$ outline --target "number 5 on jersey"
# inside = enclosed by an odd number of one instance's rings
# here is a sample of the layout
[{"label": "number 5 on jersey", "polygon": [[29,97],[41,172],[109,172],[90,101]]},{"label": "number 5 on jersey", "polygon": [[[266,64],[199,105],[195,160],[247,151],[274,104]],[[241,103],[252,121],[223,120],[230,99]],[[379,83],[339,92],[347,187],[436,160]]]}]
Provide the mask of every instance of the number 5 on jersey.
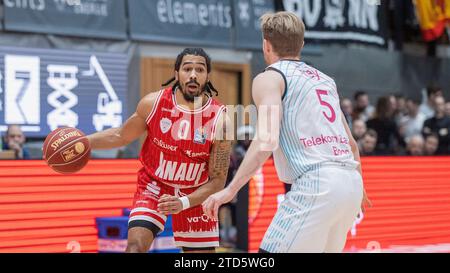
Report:
[{"label": "number 5 on jersey", "polygon": [[322,112],[325,117],[329,122],[334,123],[336,119],[336,114],[332,106],[327,102],[322,99],[322,96],[329,96],[328,91],[319,89],[317,89],[316,92],[317,95],[320,103],[321,105],[326,107],[330,110],[331,116],[328,116],[326,112],[324,111],[322,111]]}]

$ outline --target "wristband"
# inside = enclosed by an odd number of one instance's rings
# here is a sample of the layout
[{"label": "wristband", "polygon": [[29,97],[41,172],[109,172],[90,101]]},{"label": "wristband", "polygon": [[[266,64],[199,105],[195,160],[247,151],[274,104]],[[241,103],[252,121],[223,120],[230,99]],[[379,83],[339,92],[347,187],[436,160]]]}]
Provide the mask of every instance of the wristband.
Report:
[{"label": "wristband", "polygon": [[182,205],[182,210],[185,210],[189,208],[190,207],[190,203],[188,197],[186,196],[182,196],[184,197],[180,197],[179,200],[181,201]]}]

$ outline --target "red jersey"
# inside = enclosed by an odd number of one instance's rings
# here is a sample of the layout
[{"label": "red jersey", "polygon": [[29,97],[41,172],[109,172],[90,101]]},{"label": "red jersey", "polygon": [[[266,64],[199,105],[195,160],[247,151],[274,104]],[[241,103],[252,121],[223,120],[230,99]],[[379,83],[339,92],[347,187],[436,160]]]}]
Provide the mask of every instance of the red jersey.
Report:
[{"label": "red jersey", "polygon": [[213,143],[218,118],[225,109],[225,106],[211,98],[199,109],[193,110],[187,109],[177,104],[175,94],[171,87],[159,91],[159,92],[153,108],[147,119],[147,137],[143,145],[140,155],[140,160],[143,165],[139,175],[141,181],[150,182],[150,180],[155,180],[176,188],[186,188],[197,187],[207,182],[209,178],[208,166],[211,147]]}]

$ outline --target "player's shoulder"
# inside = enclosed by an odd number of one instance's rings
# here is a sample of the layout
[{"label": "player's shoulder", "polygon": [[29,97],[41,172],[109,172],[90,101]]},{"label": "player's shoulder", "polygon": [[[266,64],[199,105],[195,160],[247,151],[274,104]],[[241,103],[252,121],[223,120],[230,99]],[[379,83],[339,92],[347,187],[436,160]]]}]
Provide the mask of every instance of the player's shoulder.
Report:
[{"label": "player's shoulder", "polygon": [[211,104],[212,106],[220,108],[221,107],[225,105],[221,102],[221,101],[216,98],[212,97],[211,100]]},{"label": "player's shoulder", "polygon": [[216,114],[218,115],[215,124],[215,129],[214,140],[228,140],[232,139],[233,130],[232,121],[228,114],[226,110],[227,108],[223,106],[219,108],[219,112]]},{"label": "player's shoulder", "polygon": [[137,108],[137,112],[141,115],[147,117],[150,113],[154,107],[157,101],[158,100],[166,93],[168,89],[163,89],[158,91],[152,92],[144,96],[139,102]]},{"label": "player's shoulder", "polygon": [[170,88],[165,88],[167,89],[163,89],[156,91],[151,92],[144,96],[141,100],[142,103],[152,105],[161,97],[168,94],[170,90],[168,89]]},{"label": "player's shoulder", "polygon": [[215,113],[214,116],[215,117],[225,116],[228,114],[225,114],[229,111],[226,105],[217,99],[213,98],[211,98],[211,100],[210,107],[208,107],[210,114],[211,112]]},{"label": "player's shoulder", "polygon": [[255,82],[265,84],[263,83],[278,81],[284,81],[284,76],[280,71],[271,69],[266,69],[266,70],[262,72],[257,75],[256,76],[253,81],[255,84]]}]

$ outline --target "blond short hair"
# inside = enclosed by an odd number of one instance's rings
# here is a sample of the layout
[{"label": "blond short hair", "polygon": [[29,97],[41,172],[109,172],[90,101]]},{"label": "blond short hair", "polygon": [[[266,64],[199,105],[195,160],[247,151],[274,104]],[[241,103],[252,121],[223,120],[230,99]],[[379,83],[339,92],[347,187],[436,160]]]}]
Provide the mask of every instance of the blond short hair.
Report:
[{"label": "blond short hair", "polygon": [[261,27],[263,35],[263,38],[270,42],[273,47],[275,52],[279,57],[298,56],[300,53],[304,40],[305,26],[302,20],[298,16],[291,12],[281,11],[283,12],[271,13],[267,13],[261,16]]}]

